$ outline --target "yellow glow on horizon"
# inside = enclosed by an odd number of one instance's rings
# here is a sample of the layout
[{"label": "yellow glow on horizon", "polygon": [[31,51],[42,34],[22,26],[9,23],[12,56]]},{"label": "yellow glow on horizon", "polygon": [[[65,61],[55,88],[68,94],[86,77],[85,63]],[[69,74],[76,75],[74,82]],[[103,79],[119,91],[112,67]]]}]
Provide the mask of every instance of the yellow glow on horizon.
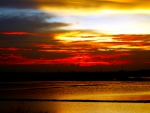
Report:
[{"label": "yellow glow on horizon", "polygon": [[81,41],[85,41],[100,42],[113,42],[114,40],[112,36],[99,36],[101,35],[97,36],[96,36],[92,34],[79,34],[76,32],[69,32],[71,33],[67,33],[59,35],[55,37],[57,40],[61,40],[66,42]]},{"label": "yellow glow on horizon", "polygon": [[91,38],[81,37],[59,37],[58,39],[66,41],[87,41],[100,42],[112,42],[113,40],[113,39],[109,37],[110,38],[106,37],[95,37]]}]

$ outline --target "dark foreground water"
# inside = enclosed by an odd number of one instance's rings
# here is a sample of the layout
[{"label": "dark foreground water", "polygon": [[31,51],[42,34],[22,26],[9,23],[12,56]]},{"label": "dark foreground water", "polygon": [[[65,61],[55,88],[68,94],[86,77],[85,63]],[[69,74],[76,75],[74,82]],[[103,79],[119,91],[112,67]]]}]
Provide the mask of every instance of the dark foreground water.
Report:
[{"label": "dark foreground water", "polygon": [[74,81],[67,82],[69,81],[56,81],[46,82],[38,81],[36,82],[10,82],[0,83],[0,113],[6,113],[10,111],[20,111],[29,113],[36,112],[60,113],[149,113],[150,109],[150,82],[146,81],[142,82],[132,81],[85,81],[78,82]]}]

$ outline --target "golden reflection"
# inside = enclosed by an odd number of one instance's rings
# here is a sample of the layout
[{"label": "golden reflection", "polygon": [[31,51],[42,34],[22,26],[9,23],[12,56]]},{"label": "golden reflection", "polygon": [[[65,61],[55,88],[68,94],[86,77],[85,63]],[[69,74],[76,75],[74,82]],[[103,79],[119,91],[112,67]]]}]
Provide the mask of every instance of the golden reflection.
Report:
[{"label": "golden reflection", "polygon": [[109,102],[105,103],[98,103],[94,102],[88,103],[77,102],[79,103],[74,102],[76,103],[66,102],[62,102],[58,103],[52,103],[56,105],[56,109],[52,109],[56,112],[54,113],[149,113],[150,109],[150,104],[142,103],[138,104],[140,103],[107,103]]},{"label": "golden reflection", "polygon": [[[138,92],[134,94],[132,93],[123,93],[117,94],[119,93],[113,94],[114,93],[110,94],[105,93],[107,94],[88,94],[74,95],[64,95],[67,97],[71,100],[71,99],[76,100],[81,100],[79,99],[84,100],[130,100],[128,101],[133,100],[150,100],[150,92]],[[64,97],[63,97],[64,99],[66,98]]]},{"label": "golden reflection", "polygon": [[[103,81],[99,82],[94,81],[90,82],[87,81],[83,82],[66,82],[66,85],[65,82],[61,82],[55,83],[55,85],[61,87],[57,89],[51,89],[52,92],[55,92],[55,95],[57,95],[57,99],[61,99],[76,100],[76,99],[81,100],[150,100],[150,83],[148,82],[111,82],[112,81],[108,82]],[[119,84],[121,85],[118,85]]]},{"label": "golden reflection", "polygon": [[[14,98],[19,99],[23,98],[24,99],[38,99],[43,100],[41,99],[52,100],[65,100],[63,99],[72,100],[115,100],[127,100],[136,101],[140,100],[142,101],[146,100],[150,100],[150,82],[145,82],[139,81],[141,82],[133,81],[47,81],[43,82],[41,81],[38,81],[34,82],[22,82],[2,83],[2,84],[0,96],[2,98],[8,98],[12,99]],[[5,101],[1,101],[0,103],[2,106],[0,110],[5,109],[9,110],[10,108],[8,107],[14,108],[20,106],[21,106],[23,110],[28,109],[39,112],[42,110],[42,112],[55,113],[102,113],[149,113],[150,109],[150,103],[134,103],[120,102],[122,103],[116,102],[86,102],[56,101],[16,101],[18,102],[9,101],[3,102]],[[4,85],[7,90],[8,91],[2,90]]]},{"label": "golden reflection", "polygon": [[[94,81],[90,82],[86,81],[84,82],[67,82],[66,85],[62,82],[62,84],[58,84],[63,86],[63,88],[57,89],[60,91],[61,99],[76,100],[76,99],[81,100],[128,100],[149,100],[150,98],[149,82],[103,82],[105,81],[98,82]],[[150,109],[150,104],[148,103],[125,103],[105,102],[57,102],[57,105],[54,101],[52,104],[53,106],[53,104],[56,106],[55,109],[52,109],[56,112],[63,113],[93,113],[91,112],[98,113],[108,113],[148,113]],[[92,85],[93,83],[93,87]]]}]

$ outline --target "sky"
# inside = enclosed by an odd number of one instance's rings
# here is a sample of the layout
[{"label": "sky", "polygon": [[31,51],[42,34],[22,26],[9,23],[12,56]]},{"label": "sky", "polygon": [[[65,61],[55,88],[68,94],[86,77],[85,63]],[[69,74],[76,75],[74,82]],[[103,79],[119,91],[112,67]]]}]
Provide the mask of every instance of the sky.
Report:
[{"label": "sky", "polygon": [[66,71],[116,71],[123,69],[128,71],[133,70],[150,69],[150,0],[4,0],[0,2],[0,70],[3,71]]}]

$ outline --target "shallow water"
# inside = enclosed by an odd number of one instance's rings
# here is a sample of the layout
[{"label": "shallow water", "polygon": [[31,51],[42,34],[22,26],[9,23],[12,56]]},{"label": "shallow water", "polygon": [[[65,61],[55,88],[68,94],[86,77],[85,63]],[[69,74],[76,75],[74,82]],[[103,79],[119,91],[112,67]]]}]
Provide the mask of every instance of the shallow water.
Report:
[{"label": "shallow water", "polygon": [[[74,81],[56,81],[46,82],[39,81],[35,82],[16,82],[0,83],[0,99],[1,97],[0,106],[0,112],[7,112],[7,111],[20,108],[21,110],[38,111],[48,111],[48,113],[94,113],[130,113],[148,113],[150,110],[150,103],[143,103],[145,102],[140,103],[120,102],[115,102],[117,100],[139,101],[140,100],[150,100],[150,82],[146,82],[126,81],[127,82],[119,81],[83,81],[78,82]],[[103,100],[103,102],[83,102],[82,100],[99,100]],[[8,101],[2,100],[2,98],[5,99],[15,99],[12,101]],[[35,99],[39,101],[25,101],[28,99]],[[114,101],[114,102],[104,102],[105,100],[109,100]],[[76,102],[72,101],[72,100],[81,100],[81,101]],[[54,100],[52,101],[43,101],[45,100]],[[71,100],[71,101],[65,101],[62,100]],[[16,100],[18,99],[25,99],[23,100]],[[54,101],[56,100],[61,100],[63,101]]]}]

